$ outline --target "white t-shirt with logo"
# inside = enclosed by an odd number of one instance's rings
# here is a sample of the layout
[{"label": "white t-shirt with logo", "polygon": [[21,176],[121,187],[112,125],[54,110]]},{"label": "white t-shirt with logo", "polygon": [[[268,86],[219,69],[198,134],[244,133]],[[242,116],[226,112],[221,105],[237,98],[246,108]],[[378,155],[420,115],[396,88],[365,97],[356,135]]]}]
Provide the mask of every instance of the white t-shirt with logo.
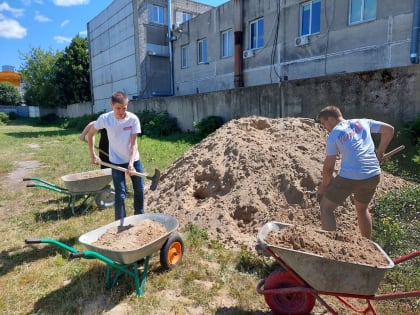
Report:
[{"label": "white t-shirt with logo", "polygon": [[[94,124],[94,129],[101,129],[105,128],[107,132],[109,141],[109,160],[115,164],[124,164],[129,162],[130,156],[130,143],[131,135],[141,133],[140,121],[136,115],[130,112],[126,112],[125,118],[121,119],[116,118],[113,111],[100,115]],[[137,150],[134,161],[140,160],[139,154]]]}]

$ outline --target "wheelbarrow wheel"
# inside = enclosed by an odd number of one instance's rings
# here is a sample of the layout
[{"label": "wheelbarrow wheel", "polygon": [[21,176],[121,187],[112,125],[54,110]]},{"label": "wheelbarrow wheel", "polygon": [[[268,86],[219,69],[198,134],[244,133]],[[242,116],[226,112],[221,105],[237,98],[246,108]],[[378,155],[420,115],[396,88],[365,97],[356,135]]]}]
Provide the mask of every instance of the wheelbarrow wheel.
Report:
[{"label": "wheelbarrow wheel", "polygon": [[182,239],[180,235],[176,233],[172,233],[169,237],[163,246],[160,251],[160,263],[162,267],[167,270],[173,269],[177,265],[181,262],[184,250],[184,244]]},{"label": "wheelbarrow wheel", "polygon": [[[266,302],[275,315],[305,315],[310,313],[315,304],[315,296],[307,292],[296,292],[298,293],[286,294],[271,294],[263,294]],[[266,278],[264,285],[264,290],[297,287],[303,286],[297,282],[292,275],[285,270],[281,269],[273,272]]]},{"label": "wheelbarrow wheel", "polygon": [[115,192],[113,188],[111,187],[99,193],[95,196],[95,201],[97,205],[100,209],[104,209],[113,206],[115,202]]}]

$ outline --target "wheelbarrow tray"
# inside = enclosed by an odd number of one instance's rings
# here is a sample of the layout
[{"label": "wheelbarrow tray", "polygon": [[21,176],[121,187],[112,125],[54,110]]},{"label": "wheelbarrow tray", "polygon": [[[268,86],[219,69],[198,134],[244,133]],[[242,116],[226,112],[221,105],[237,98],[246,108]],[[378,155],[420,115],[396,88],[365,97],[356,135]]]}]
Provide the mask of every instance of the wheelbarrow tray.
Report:
[{"label": "wheelbarrow tray", "polygon": [[112,180],[112,171],[109,167],[105,169],[96,170],[85,172],[65,175],[61,177],[61,178],[69,192],[76,193],[90,192],[94,192],[99,191],[105,188]]},{"label": "wheelbarrow tray", "polygon": [[[340,261],[328,258],[315,254],[272,245],[265,242],[266,237],[270,231],[278,231],[284,228],[293,226],[294,225],[273,221],[265,224],[260,230],[257,236],[257,240],[262,248],[268,248],[290,268],[309,285],[316,290],[324,292],[365,295],[374,295],[379,286],[379,283],[383,278],[386,271],[394,266],[393,262],[378,244],[371,242],[385,258],[388,264],[383,266],[374,266],[366,264]],[[327,233],[322,230],[317,230],[322,233]]]},{"label": "wheelbarrow tray", "polygon": [[124,226],[133,225],[137,224],[144,220],[148,219],[161,224],[165,226],[166,232],[158,238],[138,248],[131,250],[113,250],[108,248],[100,247],[93,245],[106,231],[112,227],[118,226],[121,224],[120,220],[115,221],[99,228],[84,234],[79,237],[79,242],[90,250],[97,252],[109,258],[118,263],[125,264],[129,264],[151,255],[162,248],[169,236],[178,228],[179,224],[177,220],[173,217],[165,214],[155,213],[148,214],[143,214],[131,216],[124,218]]}]

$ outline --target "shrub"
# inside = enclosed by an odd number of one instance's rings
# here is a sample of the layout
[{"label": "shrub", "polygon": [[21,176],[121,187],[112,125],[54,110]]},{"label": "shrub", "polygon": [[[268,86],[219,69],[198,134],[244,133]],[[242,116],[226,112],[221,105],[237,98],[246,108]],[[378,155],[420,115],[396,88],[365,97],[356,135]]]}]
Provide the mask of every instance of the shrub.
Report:
[{"label": "shrub", "polygon": [[5,124],[9,121],[9,117],[6,113],[2,112],[0,112],[0,124]]},{"label": "shrub", "polygon": [[142,133],[148,136],[153,137],[167,136],[174,133],[181,132],[177,124],[177,119],[169,116],[167,111],[158,112],[152,111],[143,111],[138,115],[139,117],[142,129]]},{"label": "shrub", "polygon": [[18,115],[16,112],[10,112],[9,115],[8,114],[10,120],[14,120],[18,119],[19,116]]},{"label": "shrub", "polygon": [[415,144],[419,143],[420,139],[420,114],[417,114],[416,118],[414,120],[405,122],[403,125],[403,133],[409,137],[411,142]]},{"label": "shrub", "polygon": [[196,134],[199,138],[203,139],[216,130],[224,124],[223,118],[219,116],[210,116],[205,118],[204,118],[199,122],[194,122],[194,126],[196,129]]}]

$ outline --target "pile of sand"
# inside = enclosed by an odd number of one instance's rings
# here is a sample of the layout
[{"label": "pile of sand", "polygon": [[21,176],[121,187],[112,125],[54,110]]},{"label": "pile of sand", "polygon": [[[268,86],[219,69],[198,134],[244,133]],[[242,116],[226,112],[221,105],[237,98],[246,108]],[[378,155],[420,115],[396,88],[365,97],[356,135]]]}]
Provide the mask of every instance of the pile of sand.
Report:
[{"label": "pile of sand", "polygon": [[[250,249],[255,247],[257,233],[264,224],[272,220],[299,225],[305,225],[320,228],[319,206],[315,194],[316,188],[321,179],[321,174],[324,157],[326,131],[312,119],[298,118],[272,119],[254,116],[230,121],[188,151],[163,172],[157,189],[146,193],[146,213],[157,209],[178,219],[181,227],[192,223],[206,230],[210,237],[219,239],[228,247],[238,247],[243,245]],[[337,208],[337,223],[340,228],[358,232],[356,217],[349,199],[344,206]],[[405,181],[384,172],[378,192],[405,186]]]}]

